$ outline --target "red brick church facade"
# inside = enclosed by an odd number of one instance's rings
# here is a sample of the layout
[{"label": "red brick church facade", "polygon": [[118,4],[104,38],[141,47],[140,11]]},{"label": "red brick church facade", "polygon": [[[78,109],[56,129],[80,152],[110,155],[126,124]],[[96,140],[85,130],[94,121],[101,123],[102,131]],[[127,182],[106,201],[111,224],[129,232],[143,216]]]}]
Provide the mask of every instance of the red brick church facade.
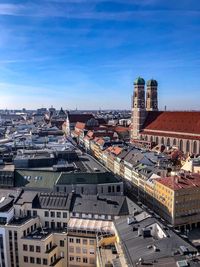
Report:
[{"label": "red brick church facade", "polygon": [[136,141],[152,143],[160,145],[162,144],[169,147],[175,146],[185,153],[194,154],[200,154],[200,112],[186,111],[158,111],[158,107],[157,90],[158,84],[156,80],[151,80],[147,81],[146,98],[145,95],[145,83],[144,79],[139,77],[134,82],[134,92],[133,99],[131,131],[131,141],[134,142]]}]

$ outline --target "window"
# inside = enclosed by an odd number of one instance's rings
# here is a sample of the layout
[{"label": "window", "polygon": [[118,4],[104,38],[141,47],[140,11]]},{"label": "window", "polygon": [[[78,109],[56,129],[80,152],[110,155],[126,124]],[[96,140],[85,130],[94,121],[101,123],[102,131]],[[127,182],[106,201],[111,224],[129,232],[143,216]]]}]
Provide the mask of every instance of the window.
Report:
[{"label": "window", "polygon": [[36,217],[37,215],[37,211],[35,210],[33,210],[33,216]]},{"label": "window", "polygon": [[61,218],[61,212],[57,212],[57,218]]},{"label": "window", "polygon": [[26,231],[24,230],[23,232],[23,236],[26,236]]},{"label": "window", "polygon": [[76,240],[77,245],[78,244],[82,243],[81,242],[81,241],[78,237]]},{"label": "window", "polygon": [[36,252],[41,252],[40,246],[36,246]]},{"label": "window", "polygon": [[55,217],[55,212],[51,211],[51,217],[55,218],[53,217]]},{"label": "window", "polygon": [[48,263],[47,259],[44,258],[43,261],[43,265],[47,265]]},{"label": "window", "polygon": [[60,247],[64,247],[64,240],[60,240]]},{"label": "window", "polygon": [[45,221],[45,227],[48,228],[49,228],[49,222],[47,221]]},{"label": "window", "polygon": [[44,212],[44,217],[49,217],[49,212],[47,211]]},{"label": "window", "polygon": [[17,231],[14,231],[14,239],[17,240]]},{"label": "window", "polygon": [[88,241],[87,243],[87,239],[83,239],[83,244],[86,245],[87,245]]},{"label": "window", "polygon": [[37,264],[41,264],[41,258],[36,258],[36,262]]},{"label": "window", "polygon": [[12,239],[12,231],[9,230],[9,239]]},{"label": "window", "polygon": [[88,259],[87,258],[83,258],[83,263],[88,263]]},{"label": "window", "polygon": [[74,247],[70,246],[69,247],[69,251],[70,253],[74,253]]},{"label": "window", "polygon": [[76,253],[80,254],[81,252],[81,248],[80,247],[76,247]]},{"label": "window", "polygon": [[31,211],[29,209],[27,212],[27,216],[30,217],[31,217]]},{"label": "window", "polygon": [[67,228],[67,223],[63,223],[63,228]]},{"label": "window", "polygon": [[28,250],[28,246],[25,244],[23,244],[23,250],[26,251]]},{"label": "window", "polygon": [[82,252],[83,254],[87,254],[87,248],[82,248]]},{"label": "window", "polygon": [[61,226],[61,222],[57,222],[57,228],[59,228],[60,230]]},{"label": "window", "polygon": [[81,258],[80,257],[76,257],[76,262],[81,262]]},{"label": "window", "polygon": [[91,255],[95,254],[95,253],[94,249],[90,248],[89,252]]},{"label": "window", "polygon": [[69,242],[72,243],[74,243],[74,239],[73,238],[69,238]]},{"label": "window", "polygon": [[117,192],[120,192],[120,185],[117,185]]},{"label": "window", "polygon": [[28,261],[28,257],[26,256],[24,256],[24,262],[27,263]]},{"label": "window", "polygon": [[34,252],[34,246],[33,245],[29,245],[29,250],[30,252]]},{"label": "window", "polygon": [[70,261],[74,261],[74,257],[71,256],[70,259]]},{"label": "window", "polygon": [[90,238],[89,243],[90,245],[94,245],[95,243],[95,241],[91,239]]},{"label": "window", "polygon": [[95,264],[95,259],[94,258],[90,258],[89,261],[90,264]]},{"label": "window", "polygon": [[63,212],[63,218],[67,218],[67,212]]},{"label": "window", "polygon": [[34,257],[30,257],[30,263],[35,263],[35,258]]},{"label": "window", "polygon": [[111,186],[108,186],[108,193],[111,193]]}]

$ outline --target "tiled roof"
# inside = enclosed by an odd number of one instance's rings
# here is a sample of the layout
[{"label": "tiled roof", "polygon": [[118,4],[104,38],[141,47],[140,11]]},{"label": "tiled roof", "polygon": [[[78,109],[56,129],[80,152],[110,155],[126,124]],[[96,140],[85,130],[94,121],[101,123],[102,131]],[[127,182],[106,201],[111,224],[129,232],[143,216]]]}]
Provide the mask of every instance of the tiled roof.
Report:
[{"label": "tiled roof", "polygon": [[186,175],[184,174],[180,176],[175,176],[163,178],[157,179],[156,181],[161,184],[173,190],[177,190],[190,188],[195,187],[200,187],[200,175],[196,173],[192,174],[188,174]]},{"label": "tiled roof", "polygon": [[121,153],[122,149],[121,147],[115,146],[111,146],[107,148],[106,151],[106,152],[111,153],[117,156],[118,155]]},{"label": "tiled roof", "polygon": [[117,126],[115,128],[116,133],[117,132],[126,132],[130,131],[130,128],[129,127]]},{"label": "tiled roof", "polygon": [[170,112],[154,111],[148,113],[143,129],[144,128],[145,131],[152,130],[157,131],[176,132],[178,133],[199,134],[200,134],[200,112],[179,111],[175,112]]},{"label": "tiled roof", "polygon": [[81,122],[77,122],[75,126],[75,128],[82,130],[85,128],[85,123]]}]

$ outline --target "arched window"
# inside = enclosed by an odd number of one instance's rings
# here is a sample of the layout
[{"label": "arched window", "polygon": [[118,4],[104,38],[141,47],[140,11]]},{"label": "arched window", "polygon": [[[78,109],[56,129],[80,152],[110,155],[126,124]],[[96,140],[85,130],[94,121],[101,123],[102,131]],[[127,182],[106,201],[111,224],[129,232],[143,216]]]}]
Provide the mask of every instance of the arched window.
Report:
[{"label": "arched window", "polygon": [[145,137],[145,141],[148,141],[148,136],[146,135]]},{"label": "arched window", "polygon": [[170,138],[167,138],[167,146],[170,146]]},{"label": "arched window", "polygon": [[176,146],[176,139],[173,139],[173,145]]},{"label": "arched window", "polygon": [[179,147],[180,150],[183,151],[183,140],[180,140]]},{"label": "arched window", "polygon": [[150,137],[150,142],[153,142],[153,136]]},{"label": "arched window", "polygon": [[197,152],[197,143],[198,142],[194,141],[193,146],[193,153],[196,154]]},{"label": "arched window", "polygon": [[186,152],[190,152],[190,144],[189,140],[187,140],[186,145]]},{"label": "arched window", "polygon": [[164,137],[162,137],[161,140],[161,144],[164,145]]},{"label": "arched window", "polygon": [[156,144],[160,143],[159,142],[159,138],[157,136],[156,138]]}]

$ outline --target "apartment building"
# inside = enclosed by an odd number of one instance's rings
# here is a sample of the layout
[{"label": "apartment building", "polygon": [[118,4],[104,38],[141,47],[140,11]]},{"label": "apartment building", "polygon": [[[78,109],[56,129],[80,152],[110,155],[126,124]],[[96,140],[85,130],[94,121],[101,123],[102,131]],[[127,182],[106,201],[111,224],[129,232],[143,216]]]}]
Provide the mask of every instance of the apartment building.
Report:
[{"label": "apartment building", "polygon": [[51,230],[46,228],[39,228],[25,236],[21,238],[19,245],[20,256],[19,259],[19,266],[27,267],[32,266],[40,265],[45,266],[49,266],[62,267],[67,266],[67,232],[55,233]]},{"label": "apartment building", "polygon": [[14,204],[15,212],[15,216],[19,217],[30,216],[28,217],[34,216],[34,217],[38,216],[40,219],[40,224],[44,227],[55,229],[64,229],[67,227],[67,223],[69,219],[69,213],[71,201],[71,195],[66,194],[62,193],[45,193],[41,192],[41,193],[29,191],[22,192]]},{"label": "apartment building", "polygon": [[97,236],[101,236],[105,234],[113,234],[113,222],[105,220],[96,220],[71,218],[68,224],[68,255],[69,267],[81,266],[94,267],[96,266],[96,254],[97,240]]},{"label": "apartment building", "polygon": [[155,181],[155,194],[156,204],[157,208],[164,219],[183,230],[190,229],[200,225],[200,174],[181,173],[180,175],[157,179]]}]

